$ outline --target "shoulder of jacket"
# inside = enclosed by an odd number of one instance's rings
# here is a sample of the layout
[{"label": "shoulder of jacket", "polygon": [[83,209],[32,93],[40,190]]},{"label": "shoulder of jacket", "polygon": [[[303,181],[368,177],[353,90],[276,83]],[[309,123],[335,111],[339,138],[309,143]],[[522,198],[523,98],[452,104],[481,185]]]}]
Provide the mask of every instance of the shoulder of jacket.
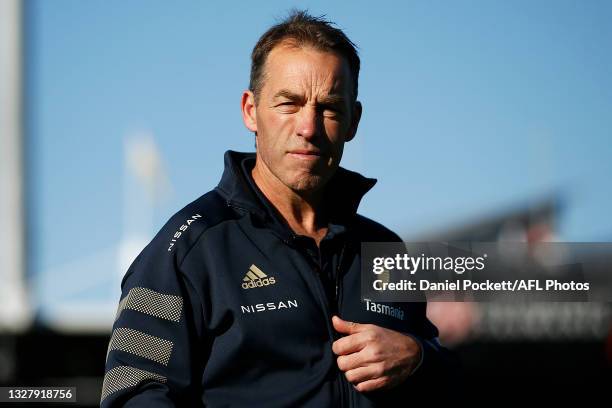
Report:
[{"label": "shoulder of jacket", "polygon": [[218,224],[236,217],[236,213],[227,204],[221,195],[215,190],[211,190],[185,206],[171,217],[139,255],[137,259],[142,258],[158,262],[167,260],[176,265],[180,265],[181,261],[195,244],[203,233]]},{"label": "shoulder of jacket", "polygon": [[358,213],[355,218],[354,225],[356,232],[359,236],[359,240],[363,242],[367,241],[374,242],[401,242],[402,240],[397,234],[388,228],[381,224]]},{"label": "shoulder of jacket", "polygon": [[182,209],[173,215],[156,236],[153,240],[160,240],[165,252],[170,253],[176,252],[176,259],[182,259],[204,232],[221,223],[235,218],[236,214],[233,209],[229,207],[224,199],[215,189],[208,192],[187,205]]}]

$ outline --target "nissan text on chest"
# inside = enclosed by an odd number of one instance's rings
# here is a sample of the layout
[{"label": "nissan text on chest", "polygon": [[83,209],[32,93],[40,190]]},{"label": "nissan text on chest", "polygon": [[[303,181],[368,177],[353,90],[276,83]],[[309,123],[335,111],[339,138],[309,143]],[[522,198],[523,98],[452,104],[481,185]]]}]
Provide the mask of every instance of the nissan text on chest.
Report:
[{"label": "nissan text on chest", "polygon": [[[177,212],[148,244],[127,271],[121,285],[122,292],[108,348],[101,398],[101,407],[137,406],[226,407],[348,407],[409,406],[415,402],[444,396],[445,378],[452,382],[452,357],[437,341],[438,331],[425,315],[426,303],[376,303],[360,297],[360,242],[401,242],[392,230],[357,213],[361,199],[377,181],[339,166],[345,144],[356,138],[363,107],[357,96],[360,62],[356,45],[332,21],[297,10],[265,31],[252,50],[249,88],[241,94],[241,113],[246,135],[224,135],[230,144],[233,137],[254,137],[255,153],[226,152],[219,184]],[[384,132],[377,136],[384,144]]]}]

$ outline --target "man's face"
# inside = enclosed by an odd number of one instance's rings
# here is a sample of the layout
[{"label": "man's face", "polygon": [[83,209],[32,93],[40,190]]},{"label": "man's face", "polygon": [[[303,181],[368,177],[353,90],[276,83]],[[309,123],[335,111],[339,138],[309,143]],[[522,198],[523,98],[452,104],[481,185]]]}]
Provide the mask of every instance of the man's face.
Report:
[{"label": "man's face", "polygon": [[312,193],[323,187],[339,166],[345,142],[354,137],[362,110],[359,103],[352,103],[352,82],[348,64],[344,58],[334,53],[322,52],[310,47],[298,48],[281,43],[269,53],[264,69],[264,81],[256,106],[251,91],[244,92],[242,103],[244,123],[250,130],[256,132],[257,156],[257,166],[262,166],[261,172],[266,176],[274,178],[298,194]]}]

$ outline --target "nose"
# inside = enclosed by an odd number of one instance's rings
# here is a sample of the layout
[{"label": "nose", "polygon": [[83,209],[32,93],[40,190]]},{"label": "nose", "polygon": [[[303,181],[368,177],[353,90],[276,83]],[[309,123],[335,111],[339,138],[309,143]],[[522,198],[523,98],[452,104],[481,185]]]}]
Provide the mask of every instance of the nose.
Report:
[{"label": "nose", "polygon": [[305,138],[306,139],[311,139],[315,138],[319,130],[321,119],[318,113],[316,108],[309,106],[304,106],[299,113],[297,122],[296,127],[296,131],[297,135]]}]

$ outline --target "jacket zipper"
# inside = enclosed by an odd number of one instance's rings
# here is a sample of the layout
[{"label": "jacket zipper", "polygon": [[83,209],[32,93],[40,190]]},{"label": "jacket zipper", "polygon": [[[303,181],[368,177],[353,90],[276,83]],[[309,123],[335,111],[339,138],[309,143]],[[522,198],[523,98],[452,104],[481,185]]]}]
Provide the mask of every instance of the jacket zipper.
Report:
[{"label": "jacket zipper", "polygon": [[[336,333],[331,322],[332,317],[330,307],[332,306],[329,302],[322,283],[321,278],[317,276],[317,286],[322,303],[323,304],[326,317],[326,322],[332,343],[340,338],[336,334]],[[344,383],[345,379],[343,373],[336,367],[338,378],[338,385],[340,397],[340,407],[345,407],[345,388]],[[317,274],[320,275],[322,272],[322,258],[320,249],[318,246],[318,255]],[[335,297],[334,302],[337,306],[337,299],[339,286],[337,277],[339,273],[336,273],[335,286]],[[335,314],[339,314],[339,309],[337,309]],[[335,360],[335,355],[333,355],[333,356]]]},{"label": "jacket zipper", "polygon": [[[339,338],[336,334],[331,321],[331,314],[329,302],[319,275],[322,273],[321,256],[321,252],[319,247],[317,247],[318,253],[318,258],[315,266],[316,270],[315,285],[320,304],[322,305],[329,336],[332,343]],[[336,367],[338,378],[338,385],[340,397],[340,403],[339,407],[346,407],[346,380],[342,372]],[[337,303],[337,296],[339,292],[339,285],[338,274],[339,270],[337,270],[336,277],[336,284],[335,288],[336,294],[336,299],[334,299]],[[310,255],[306,253],[307,259],[311,259]],[[286,244],[290,244],[287,240]]]},{"label": "jacket zipper", "polygon": [[[337,311],[337,315],[339,316],[341,309],[341,301],[342,303],[341,294],[342,296],[341,287],[341,277],[342,265],[345,253],[346,243],[343,243],[338,260],[336,267],[335,280],[335,302]],[[345,401],[348,399],[346,405],[350,407],[350,390],[348,387],[348,382],[344,374],[339,370],[341,394],[342,405],[345,405]]]}]

